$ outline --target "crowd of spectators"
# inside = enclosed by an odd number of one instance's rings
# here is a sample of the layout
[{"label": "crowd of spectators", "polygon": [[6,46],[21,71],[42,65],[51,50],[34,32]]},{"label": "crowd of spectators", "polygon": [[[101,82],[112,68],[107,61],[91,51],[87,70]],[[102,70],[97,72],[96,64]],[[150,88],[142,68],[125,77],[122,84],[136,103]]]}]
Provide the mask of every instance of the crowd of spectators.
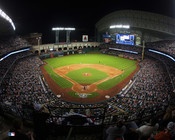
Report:
[{"label": "crowd of spectators", "polygon": [[[15,66],[11,74],[10,80],[6,81],[8,79],[6,79],[2,82],[6,85],[5,90],[3,88],[3,93],[0,94],[1,99],[0,97],[1,103],[2,103],[9,106],[9,110],[12,105],[12,107],[16,106],[20,109],[22,109],[24,105],[29,105],[33,106],[34,103],[41,104],[49,104],[49,107],[52,112],[53,115],[56,116],[64,115],[70,112],[70,109],[68,109],[64,111],[59,108],[72,108],[76,107],[83,108],[88,107],[85,105],[75,105],[71,103],[67,103],[61,100],[54,95],[49,88],[45,85],[47,89],[46,92],[42,86],[41,81],[39,77],[42,77],[42,74],[40,70],[40,65],[45,64],[36,56],[29,56],[19,60],[18,61],[15,65]],[[78,110],[74,110],[74,113],[85,114],[87,113],[79,108]],[[102,111],[99,109],[95,109],[94,113],[92,112],[93,114],[102,114]],[[99,107],[102,105],[88,105],[89,108],[90,107]],[[16,109],[12,109],[12,112],[17,113]],[[55,120],[58,119],[55,116]],[[23,55],[28,53],[26,52],[27,53],[23,53]],[[20,54],[17,55],[20,56]],[[62,112],[62,114],[59,113]]]},{"label": "crowd of spectators", "polygon": [[163,56],[163,55],[151,52],[147,51],[146,52],[145,54],[152,57],[157,59],[164,63],[164,64],[166,67],[168,71],[169,76],[172,78],[174,86],[175,86],[175,80],[174,82],[175,78],[175,66],[174,68],[175,64],[174,61],[173,61],[167,57]]},{"label": "crowd of spectators", "polygon": [[[164,69],[162,65],[159,61],[146,58],[145,60],[140,63],[141,69],[139,73],[135,76],[136,78],[135,82],[131,88],[126,94],[122,93],[122,92],[109,101],[108,107],[107,109],[109,114],[115,113],[121,111],[112,106],[116,106],[120,109],[129,114],[128,120],[136,119],[139,113],[143,112],[143,116],[148,116],[156,112],[165,108],[168,104],[168,95],[169,89],[167,83],[169,81],[168,76]],[[72,108],[86,108],[99,107],[98,109],[91,111],[91,115],[96,116],[104,112],[100,108],[100,105],[96,104],[92,105],[78,105],[70,103],[65,102],[59,99],[47,88],[47,92],[44,91],[40,80],[39,76],[43,77],[39,67],[43,63],[37,56],[33,56],[22,59],[16,64],[11,77],[6,88],[6,94],[1,94],[1,99],[3,103],[7,103],[11,105],[30,104],[31,106],[34,102],[41,104],[49,103],[49,108],[56,107],[61,107],[53,110],[52,112],[55,116],[60,114],[61,111],[63,116],[71,110],[66,110],[64,111],[59,108],[63,107]],[[86,112],[80,109],[78,110],[74,110],[75,113],[83,114],[86,115]],[[57,120],[59,119],[55,118]]]},{"label": "crowd of spectators", "polygon": [[39,75],[41,75],[41,73],[39,69],[39,66],[44,63],[37,57],[35,55],[34,57],[28,58],[26,58],[19,62],[18,63],[14,69],[12,76],[8,84],[6,92],[9,96],[13,96],[11,97],[11,101],[13,101],[13,103],[18,102],[16,103],[26,102],[39,99],[41,95],[39,94],[43,92],[43,89],[40,83],[39,79]]},{"label": "crowd of spectators", "polygon": [[175,62],[170,59],[169,58],[159,54],[154,54],[156,53],[146,51],[146,55],[159,60],[163,63],[167,73],[170,78],[169,82],[169,86],[168,86],[170,90],[169,92],[171,96],[171,104],[175,104],[173,103],[175,99],[175,94],[174,96],[175,90]]},{"label": "crowd of spectators", "polygon": [[[2,94],[1,97],[2,102],[11,105],[16,105],[20,106],[22,104],[27,104],[31,105],[35,102],[41,104],[49,103],[50,108],[58,107],[60,108],[53,109],[52,113],[56,116],[60,116],[61,111],[63,116],[71,111],[69,109],[64,111],[60,109],[65,107],[70,108],[81,108],[83,109],[74,109],[74,113],[77,113],[87,115],[83,108],[87,108],[97,107],[98,109],[91,110],[91,116],[98,116],[99,114],[103,114],[103,109],[101,109],[99,104],[89,105],[79,105],[68,103],[58,99],[49,89],[45,92],[38,77],[42,75],[39,66],[44,63],[36,56],[32,57],[28,57],[21,60],[17,63],[13,71],[11,78],[8,83],[6,90],[6,94]],[[166,75],[163,70],[161,66],[158,62],[149,59],[145,59],[140,65],[144,67],[140,71],[134,84],[127,94],[123,94],[117,95],[114,99],[109,102],[123,110],[129,114],[129,120],[136,119],[139,112],[141,111],[137,111],[139,107],[141,110],[147,109],[149,110],[153,110],[157,111],[157,109],[161,109],[164,107],[161,105],[167,106],[167,87],[165,82],[166,80]],[[110,114],[118,112],[118,110],[109,105],[107,109]],[[151,115],[151,111],[147,112],[145,111],[145,116]],[[55,120],[59,120],[59,119],[55,117]],[[50,103],[50,101],[54,101]]]},{"label": "crowd of spectators", "polygon": [[166,40],[162,41],[154,42],[146,43],[147,48],[150,48],[162,51],[167,53],[173,56],[175,56],[175,41],[173,40]]},{"label": "crowd of spectators", "polygon": [[[23,114],[23,107],[27,105],[32,106],[37,104],[37,108],[41,106],[45,106],[51,116],[47,119],[47,123],[65,124],[65,117],[72,116],[76,115],[83,118],[87,115],[89,122],[85,124],[88,125],[101,124],[104,112],[106,110],[108,115],[111,115],[122,112],[128,117],[124,118],[123,115],[118,115],[117,117],[126,121],[130,121],[136,119],[141,119],[145,117],[157,114],[157,113],[165,111],[168,105],[169,101],[169,94],[172,89],[170,85],[170,78],[164,65],[161,61],[152,58],[146,57],[140,64],[141,68],[138,73],[134,76],[133,81],[133,85],[128,92],[121,92],[111,99],[105,103],[99,104],[76,104],[70,103],[63,101],[51,92],[47,84],[44,85],[47,90],[44,90],[42,82],[42,73],[39,66],[45,63],[39,59],[38,56],[27,56],[32,54],[29,52],[25,52],[17,55],[13,55],[9,57],[1,62],[0,77],[2,78],[5,73],[10,66],[16,61],[14,67],[10,73],[9,79],[8,81],[4,80],[6,86],[3,90],[1,88],[0,97],[1,106],[6,107],[15,114],[16,113]],[[133,127],[123,127],[123,124],[120,122],[115,130],[122,129],[122,136],[124,136],[126,130],[124,129],[128,128],[129,133],[138,133],[139,137],[143,137],[140,135],[142,128],[135,124],[129,124]],[[160,129],[162,132],[166,124],[169,133],[169,128],[168,123],[173,119],[169,119],[164,126]],[[167,65],[168,68],[173,75],[172,65]],[[111,128],[106,131],[109,136],[113,131]],[[133,46],[129,46],[126,50],[132,50]],[[125,49],[125,46],[120,45],[119,48],[121,49]],[[149,139],[153,139],[157,135],[155,134]],[[12,107],[16,107],[20,110],[17,111]],[[111,118],[113,122],[116,122],[115,118]],[[66,124],[70,124],[70,122],[66,120]],[[130,56],[134,56],[134,54],[129,54]],[[153,126],[153,124],[151,123],[148,125]],[[149,133],[149,136],[153,133]],[[107,120],[108,117],[104,118]],[[155,132],[158,128],[156,127]],[[173,76],[172,79],[175,79]],[[110,139],[110,136],[107,138]]]},{"label": "crowd of spectators", "polygon": [[27,41],[21,37],[17,36],[12,36],[14,37],[6,38],[1,38],[0,41],[0,56],[1,56],[9,52],[17,50],[28,46],[29,45]]},{"label": "crowd of spectators", "polygon": [[108,127],[105,132],[104,135],[104,139],[111,140],[121,139],[124,140],[124,139],[128,140],[132,138],[132,140],[174,140],[175,136],[175,123],[171,120],[164,125],[161,124],[165,123],[165,120],[161,117],[163,116],[156,117],[158,116],[152,116],[152,118],[148,121],[150,122],[143,122],[145,121],[138,122],[132,121],[128,123],[126,123],[121,120],[120,120],[113,126]]},{"label": "crowd of spectators", "polygon": [[14,54],[9,57],[8,57],[2,61],[0,61],[0,67],[1,65],[0,70],[0,80],[2,80],[2,78],[7,71],[13,63],[17,62],[15,61],[27,55],[31,55],[32,53],[28,51],[26,52]]},{"label": "crowd of spectators", "polygon": [[162,110],[163,111],[168,104],[168,100],[169,86],[167,82],[168,80],[169,82],[169,78],[163,67],[160,63],[159,61],[148,59],[147,58],[139,64],[142,66],[139,72],[135,77],[135,82],[128,92],[126,94],[122,93],[121,93],[111,101],[109,102],[113,104],[114,105],[110,107],[109,111],[113,112],[118,111],[112,107],[117,105],[120,109],[124,110],[130,114],[129,117],[130,120],[136,119],[138,115],[142,112],[144,112],[143,116],[147,116]]}]

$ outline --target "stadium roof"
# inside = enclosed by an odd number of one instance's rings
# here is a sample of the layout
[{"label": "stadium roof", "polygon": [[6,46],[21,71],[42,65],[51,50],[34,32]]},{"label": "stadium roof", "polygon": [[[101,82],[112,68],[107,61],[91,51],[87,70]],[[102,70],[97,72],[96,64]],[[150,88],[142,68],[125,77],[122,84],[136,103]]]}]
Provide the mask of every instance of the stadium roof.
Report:
[{"label": "stadium roof", "polygon": [[111,25],[122,24],[130,25],[131,28],[139,28],[143,30],[147,30],[154,31],[162,33],[171,35],[175,35],[175,19],[165,16],[162,15],[149,12],[134,10],[119,10],[121,11],[116,11],[109,14],[105,16],[96,23],[96,28],[97,28],[99,32],[105,32]]}]

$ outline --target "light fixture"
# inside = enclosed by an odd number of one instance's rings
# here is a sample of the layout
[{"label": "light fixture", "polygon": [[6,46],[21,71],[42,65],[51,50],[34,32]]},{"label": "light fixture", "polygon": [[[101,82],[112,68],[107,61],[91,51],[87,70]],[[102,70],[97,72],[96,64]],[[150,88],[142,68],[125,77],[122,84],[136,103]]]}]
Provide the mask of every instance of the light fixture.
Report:
[{"label": "light fixture", "polygon": [[16,28],[12,20],[5,12],[0,9],[0,16],[6,20],[10,23],[14,30],[16,30]]},{"label": "light fixture", "polygon": [[54,31],[66,30],[66,31],[70,30],[71,31],[76,29],[74,28],[66,27],[68,28],[60,27],[56,27],[51,29]]},{"label": "light fixture", "polygon": [[124,25],[121,24],[117,25],[112,25],[111,24],[110,29],[118,28],[122,28],[129,29],[130,27],[130,25]]}]

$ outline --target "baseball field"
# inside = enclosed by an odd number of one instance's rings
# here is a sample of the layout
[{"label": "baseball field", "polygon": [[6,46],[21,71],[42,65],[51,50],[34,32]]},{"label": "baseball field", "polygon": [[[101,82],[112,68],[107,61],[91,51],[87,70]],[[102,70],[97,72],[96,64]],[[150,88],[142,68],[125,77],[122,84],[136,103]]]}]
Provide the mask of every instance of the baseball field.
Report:
[{"label": "baseball field", "polygon": [[71,102],[86,103],[91,103],[100,102],[112,97],[122,89],[129,81],[132,77],[139,69],[138,62],[133,60],[123,58],[115,56],[108,55],[102,54],[75,54],[77,55],[72,55],[61,57],[52,58],[44,60],[47,64],[41,67],[44,76],[49,86],[54,93],[59,97],[63,99]]}]

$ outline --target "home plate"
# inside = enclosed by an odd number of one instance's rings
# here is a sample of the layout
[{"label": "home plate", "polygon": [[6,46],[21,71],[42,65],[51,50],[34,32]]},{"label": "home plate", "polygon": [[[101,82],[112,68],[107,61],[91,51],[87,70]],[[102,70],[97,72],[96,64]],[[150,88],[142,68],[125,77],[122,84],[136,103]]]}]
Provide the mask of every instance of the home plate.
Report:
[{"label": "home plate", "polygon": [[105,98],[108,99],[111,97],[108,95],[106,95]]},{"label": "home plate", "polygon": [[56,96],[59,98],[62,96],[60,94]]}]

